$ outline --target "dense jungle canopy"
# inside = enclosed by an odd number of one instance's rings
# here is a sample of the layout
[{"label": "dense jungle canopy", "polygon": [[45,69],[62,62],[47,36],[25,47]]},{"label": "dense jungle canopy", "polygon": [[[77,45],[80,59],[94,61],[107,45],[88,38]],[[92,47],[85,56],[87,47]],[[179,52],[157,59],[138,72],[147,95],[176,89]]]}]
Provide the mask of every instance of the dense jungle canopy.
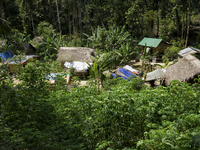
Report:
[{"label": "dense jungle canopy", "polygon": [[158,37],[164,39],[165,41],[169,41],[178,37],[182,40],[187,40],[187,33],[189,33],[189,44],[194,45],[197,39],[198,33],[199,32],[198,28],[200,24],[200,19],[199,12],[200,2],[197,0],[125,0],[119,0],[2,0],[0,3],[0,17],[9,22],[12,29],[16,29],[25,34],[33,37],[39,34],[36,29],[41,22],[45,22],[50,23],[55,30],[63,35],[68,35],[70,36],[75,35],[75,37],[85,38],[84,33],[91,35],[92,31],[99,26],[103,26],[106,28],[113,26],[121,27],[125,25],[126,29],[134,39],[138,39],[140,40],[144,37]]}]

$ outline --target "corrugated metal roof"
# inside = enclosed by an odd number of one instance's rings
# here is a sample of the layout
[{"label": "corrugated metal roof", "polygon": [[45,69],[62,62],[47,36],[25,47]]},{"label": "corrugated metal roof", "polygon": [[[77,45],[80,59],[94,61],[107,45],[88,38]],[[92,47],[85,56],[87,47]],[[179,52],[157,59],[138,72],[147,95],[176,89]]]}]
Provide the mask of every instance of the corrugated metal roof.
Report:
[{"label": "corrugated metal roof", "polygon": [[157,47],[160,43],[162,40],[163,39],[149,38],[144,38],[143,40],[138,43],[138,45],[145,46],[145,42],[146,44],[146,46],[151,47]]},{"label": "corrugated metal roof", "polygon": [[192,54],[200,52],[200,50],[190,47],[188,47],[184,49],[179,52],[178,54],[183,57],[184,56],[188,54]]}]

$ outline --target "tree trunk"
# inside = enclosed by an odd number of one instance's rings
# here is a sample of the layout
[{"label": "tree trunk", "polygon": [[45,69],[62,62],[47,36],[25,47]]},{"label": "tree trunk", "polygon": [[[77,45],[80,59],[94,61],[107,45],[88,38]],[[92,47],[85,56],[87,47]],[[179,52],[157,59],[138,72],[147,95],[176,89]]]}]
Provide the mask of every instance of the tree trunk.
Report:
[{"label": "tree trunk", "polygon": [[84,4],[85,12],[86,24],[86,33],[88,36],[88,32],[87,19],[87,10],[86,6],[87,4],[87,0],[84,0]]},{"label": "tree trunk", "polygon": [[33,33],[34,37],[35,37],[34,23],[33,18],[32,12],[33,8],[33,4],[32,0],[27,1],[29,2],[29,6],[31,15],[31,20]]},{"label": "tree trunk", "polygon": [[190,5],[190,3],[191,5],[190,0],[188,0],[189,6],[188,10],[189,16],[188,25],[187,30],[187,34],[186,38],[185,49],[187,46],[189,33],[190,24],[191,16]]},{"label": "tree trunk", "polygon": [[159,20],[158,9],[157,12],[157,37],[159,37]]},{"label": "tree trunk", "polygon": [[183,14],[182,27],[182,31],[181,38],[181,42],[184,38],[184,34],[183,36],[184,32],[184,16]]},{"label": "tree trunk", "polygon": [[81,9],[81,0],[77,0],[78,8],[78,14],[79,26],[79,30],[81,41],[82,39],[82,22]]},{"label": "tree trunk", "polygon": [[3,18],[2,7],[2,2],[1,0],[0,7],[0,17]]},{"label": "tree trunk", "polygon": [[73,16],[72,20],[73,28],[73,35],[75,32],[75,8],[73,6],[73,15],[71,16]]},{"label": "tree trunk", "polygon": [[71,30],[71,25],[70,12],[70,8],[68,11],[68,19],[69,25],[69,29],[70,39],[71,37],[71,33],[72,35]]},{"label": "tree trunk", "polygon": [[[144,17],[142,15],[142,24],[141,29],[142,27],[142,33],[141,31],[142,38],[144,35],[144,30],[143,32],[144,28],[144,24],[143,26],[144,22]],[[145,0],[143,0],[142,13],[143,14],[144,14],[144,10]]]},{"label": "tree trunk", "polygon": [[56,1],[57,13],[58,20],[59,30],[61,36],[62,36],[61,29],[61,25],[60,21],[59,12],[58,4],[57,0]]},{"label": "tree trunk", "polygon": [[30,10],[31,12],[31,16],[32,26],[33,32],[34,38],[35,36],[34,23],[32,14],[32,10]]},{"label": "tree trunk", "polygon": [[176,21],[177,31],[177,38],[179,36],[180,24],[180,20],[178,12],[178,8],[176,8],[176,19],[177,23]]},{"label": "tree trunk", "polygon": [[72,35],[71,26],[71,21],[69,16],[68,19],[69,25],[69,29],[70,39]]}]

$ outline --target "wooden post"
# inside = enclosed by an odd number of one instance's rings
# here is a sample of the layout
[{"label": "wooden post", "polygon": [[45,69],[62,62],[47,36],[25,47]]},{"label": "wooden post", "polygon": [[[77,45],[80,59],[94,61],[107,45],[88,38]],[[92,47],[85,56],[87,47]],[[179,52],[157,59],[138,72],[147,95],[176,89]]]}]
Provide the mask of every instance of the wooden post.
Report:
[{"label": "wooden post", "polygon": [[13,65],[15,64],[9,64],[9,68],[11,73],[14,73],[13,69]]},{"label": "wooden post", "polygon": [[65,62],[61,62],[61,67],[64,69],[65,68],[64,65]]}]

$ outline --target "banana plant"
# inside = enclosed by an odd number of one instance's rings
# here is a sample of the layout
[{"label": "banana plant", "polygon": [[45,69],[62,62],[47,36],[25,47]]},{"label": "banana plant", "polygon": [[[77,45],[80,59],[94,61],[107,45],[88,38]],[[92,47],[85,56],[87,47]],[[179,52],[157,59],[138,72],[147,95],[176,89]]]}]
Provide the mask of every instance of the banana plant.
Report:
[{"label": "banana plant", "polygon": [[108,30],[103,27],[102,28],[98,26],[98,28],[92,32],[92,35],[90,36],[84,33],[85,36],[87,37],[88,41],[92,43],[92,47],[99,51],[100,52],[110,52],[116,49],[118,50],[124,42],[126,42],[130,36],[129,32],[125,31],[125,26],[122,28],[115,27],[111,26]]},{"label": "banana plant", "polygon": [[100,85],[103,87],[103,82],[106,78],[106,76],[102,73],[106,70],[107,70],[111,63],[112,62],[108,61],[106,56],[108,55],[102,55],[98,58],[99,57],[94,57],[94,61],[95,60],[93,64],[94,65],[92,65],[87,62],[87,65],[88,63],[90,70],[89,68],[90,76],[95,80],[95,84],[97,85],[99,91]]},{"label": "banana plant", "polygon": [[120,58],[119,57],[120,61],[120,65],[124,63],[128,63],[131,59],[131,58],[135,53],[131,47],[131,43],[129,42],[125,43],[127,44],[122,44],[120,48],[118,48],[120,49],[115,51],[115,52]]}]

